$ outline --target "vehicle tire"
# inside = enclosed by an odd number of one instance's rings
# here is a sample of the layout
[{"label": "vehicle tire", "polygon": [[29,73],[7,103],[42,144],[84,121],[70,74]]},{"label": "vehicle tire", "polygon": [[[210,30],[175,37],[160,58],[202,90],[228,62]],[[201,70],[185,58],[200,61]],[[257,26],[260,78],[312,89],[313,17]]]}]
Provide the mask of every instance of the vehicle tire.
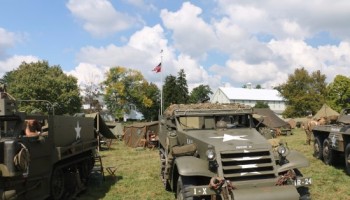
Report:
[{"label": "vehicle tire", "polygon": [[65,187],[64,173],[63,173],[62,169],[58,168],[55,168],[53,171],[51,178],[50,185],[50,189],[51,199],[55,200],[59,200],[64,199]]},{"label": "vehicle tire", "polygon": [[314,157],[318,159],[322,159],[323,157],[323,143],[322,145],[320,137],[318,137],[316,136],[314,140]]},{"label": "vehicle tire", "polygon": [[324,163],[328,165],[332,165],[334,162],[335,153],[332,149],[331,146],[330,141],[329,139],[325,139],[323,143],[323,148],[322,153],[323,151],[323,159]]},{"label": "vehicle tire", "polygon": [[179,176],[177,183],[176,199],[179,200],[196,200],[197,198],[189,196],[189,192],[187,188],[188,186],[193,185],[194,180],[189,177]]},{"label": "vehicle tire", "polygon": [[348,143],[345,149],[345,164],[346,172],[349,176],[350,174],[350,143]]},{"label": "vehicle tire", "polygon": [[300,187],[298,188],[297,189],[297,190],[299,194],[300,195],[299,200],[311,200],[311,197],[309,192],[309,188],[305,187]]},{"label": "vehicle tire", "polygon": [[163,183],[164,188],[168,191],[170,191],[171,190],[170,185],[168,181],[165,177],[165,172],[167,165],[166,156],[164,152],[164,149],[160,148],[159,151],[161,165],[160,168],[160,177]]},{"label": "vehicle tire", "polygon": [[[299,194],[300,195],[299,200],[311,200],[310,191],[309,193],[309,188],[304,186],[300,187],[298,187],[297,190]],[[300,170],[296,169],[294,169],[295,172],[297,177],[303,177],[302,172],[301,174]]]}]

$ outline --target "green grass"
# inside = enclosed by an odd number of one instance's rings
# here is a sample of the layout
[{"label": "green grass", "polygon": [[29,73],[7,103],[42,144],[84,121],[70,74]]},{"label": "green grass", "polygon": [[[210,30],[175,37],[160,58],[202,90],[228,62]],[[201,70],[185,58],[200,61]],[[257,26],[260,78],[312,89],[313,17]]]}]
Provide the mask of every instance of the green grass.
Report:
[{"label": "green grass", "polygon": [[[148,149],[139,151],[133,148],[125,146],[123,142],[115,141],[112,145],[110,150],[100,152],[105,167],[110,166],[117,166],[116,174],[117,176],[115,180],[105,171],[106,180],[100,183],[96,178],[92,178],[86,192],[82,194],[77,198],[80,200],[94,200],[98,199],[115,200],[139,199],[146,200],[174,200],[173,193],[165,191],[161,182],[159,175],[160,163],[157,149],[152,150]],[[313,177],[313,185],[309,188],[313,199],[317,200],[330,199],[345,200],[350,198],[350,176],[346,175],[344,170],[343,157],[340,158],[341,162],[336,167],[325,165],[322,161],[317,159],[312,156],[313,152],[313,146],[305,145],[306,134],[300,129],[296,129],[292,132],[295,134],[288,136],[280,136],[279,138],[287,142],[290,149],[294,149],[305,155],[310,160],[310,167],[300,169],[304,176]]]},{"label": "green grass", "polygon": [[152,150],[148,149],[142,150],[138,150],[134,148],[127,147],[123,142],[115,141],[109,150],[100,151],[100,153],[104,167],[113,166],[117,167],[116,173],[116,178],[114,178],[105,170],[105,181],[100,181],[93,177],[90,181],[89,186],[86,192],[80,195],[78,199],[94,200],[98,199],[115,200],[128,200],[132,199],[155,200],[173,200],[174,196],[173,193],[165,191],[159,176],[160,172],[160,164],[158,150],[156,149]]}]

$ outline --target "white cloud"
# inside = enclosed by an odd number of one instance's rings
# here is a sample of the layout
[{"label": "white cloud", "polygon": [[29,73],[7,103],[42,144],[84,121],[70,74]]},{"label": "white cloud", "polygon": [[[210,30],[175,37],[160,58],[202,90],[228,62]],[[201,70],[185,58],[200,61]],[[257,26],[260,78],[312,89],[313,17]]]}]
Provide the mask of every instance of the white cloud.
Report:
[{"label": "white cloud", "polygon": [[88,63],[80,63],[76,68],[70,71],[64,72],[77,78],[78,80],[78,85],[81,85],[93,83],[97,85],[98,84],[105,80],[105,75],[107,71],[110,68],[106,67],[98,67],[97,65]]},{"label": "white cloud", "polygon": [[[289,74],[293,73],[296,67],[305,67],[309,72],[321,69],[327,76],[327,81],[331,82],[336,74],[350,75],[350,28],[348,20],[350,16],[350,1],[344,0],[333,1],[329,0],[286,0],[282,1],[268,0],[263,1],[253,0],[220,0],[209,2],[199,1],[173,2],[169,5],[155,1],[133,0],[112,1],[108,0],[69,0],[65,5],[75,20],[81,23],[84,29],[95,36],[114,35],[119,32],[116,37],[121,38],[118,44],[110,40],[116,38],[101,38],[70,44],[66,48],[76,49],[79,44],[86,44],[77,54],[78,65],[75,70],[80,81],[86,81],[84,71],[92,71],[96,74],[103,74],[105,67],[121,66],[138,70],[142,72],[147,80],[159,83],[160,74],[156,74],[150,70],[161,61],[160,49],[164,50],[162,56],[164,71],[164,77],[169,74],[176,75],[182,67],[185,71],[190,87],[201,84],[210,84],[213,88],[225,82],[229,82],[234,86],[240,86],[248,82],[255,84],[272,85],[285,81]],[[39,27],[34,24],[29,26],[15,27],[13,21],[12,28],[13,32],[0,27],[0,74],[19,66],[22,61],[35,61],[40,57],[49,57],[56,54],[58,59],[63,55],[39,45],[43,41],[52,41],[51,45],[56,47],[52,38],[46,38],[45,29],[30,32],[30,27]],[[336,41],[312,46],[304,39],[313,37],[320,32],[324,32]],[[26,38],[17,31],[29,33],[31,37],[28,43],[20,43]],[[129,29],[139,27],[142,22],[145,26],[129,34]],[[31,52],[20,55],[10,54],[19,50],[23,52]],[[40,55],[40,48],[52,55]],[[45,37],[41,42],[35,40],[41,36]],[[54,20],[48,15],[47,21]],[[102,46],[95,46],[96,42]],[[81,38],[73,38],[77,41]],[[160,12],[157,7],[162,8]],[[204,7],[208,5],[213,7]]]},{"label": "white cloud", "polygon": [[[146,26],[125,39],[125,45],[121,46],[114,44],[99,47],[89,46],[83,47],[78,55],[79,63],[93,63],[98,70],[102,66],[120,66],[140,70],[147,80],[160,84],[159,75],[151,71],[160,61],[160,49],[164,50],[162,56],[164,77],[169,74],[176,75],[179,70],[184,68],[190,89],[201,84],[208,84],[214,89],[226,82],[238,87],[249,82],[260,84],[264,87],[269,88],[280,84],[287,80],[288,74],[292,74],[297,67],[304,67],[311,72],[317,70],[324,66],[322,72],[327,73],[328,81],[332,81],[337,72],[349,73],[347,65],[350,61],[350,48],[348,42],[343,42],[338,46],[321,46],[316,48],[309,45],[303,40],[320,30],[315,25],[309,24],[297,15],[305,15],[304,11],[309,11],[317,3],[311,0],[304,6],[300,6],[302,2],[286,1],[288,9],[283,5],[269,0],[265,3],[258,1],[239,1],[235,2],[220,0],[220,9],[224,15],[215,18],[205,20],[202,15],[204,14],[202,9],[189,2],[185,2],[178,11],[161,10],[160,16],[165,27],[158,24],[152,27]],[[225,54],[228,60],[223,60],[224,66],[205,66],[206,55],[212,50]],[[257,35],[262,33],[272,36],[272,41],[259,41]],[[138,6],[145,2],[137,1],[128,2]],[[320,6],[313,9],[320,10],[325,8]],[[168,36],[174,40],[167,40]],[[320,13],[315,17],[321,17]]]},{"label": "white cloud", "polygon": [[5,73],[13,70],[18,68],[22,62],[30,63],[32,62],[36,62],[40,60],[37,57],[33,56],[23,56],[15,55],[11,57],[4,60],[0,60],[0,77],[2,77]]},{"label": "white cloud", "polygon": [[123,0],[130,4],[139,8],[143,10],[156,10],[156,7],[152,4],[145,4],[147,3],[143,0]]},{"label": "white cloud", "polygon": [[[3,48],[7,48],[12,47],[15,43],[17,39],[16,40],[16,35],[14,33],[7,31],[4,29],[0,27],[0,47]],[[0,50],[1,52],[1,48]]]},{"label": "white cloud", "polygon": [[170,60],[169,53],[171,57],[171,50],[166,46],[168,42],[164,39],[163,30],[159,25],[153,27],[145,27],[141,30],[136,32],[130,37],[129,41],[126,45],[122,46],[118,46],[114,44],[110,44],[104,47],[100,47],[88,46],[81,48],[81,49],[77,57],[79,62],[95,63],[97,65],[114,67],[115,66],[120,66],[139,70],[147,72],[147,70],[151,71],[152,68],[160,62],[160,52],[162,48],[167,55],[164,59],[165,61]]},{"label": "white cloud", "polygon": [[[219,12],[228,16],[242,27],[244,27],[252,33],[261,31],[270,33],[278,38],[280,37],[285,38],[281,28],[282,23],[279,21],[287,21],[291,22],[296,26],[302,27],[302,31],[297,34],[299,38],[302,34],[306,37],[321,31],[328,31],[335,36],[349,39],[350,32],[350,28],[347,24],[350,17],[350,2],[346,0],[333,1],[329,0],[309,0],[311,1],[294,0],[274,1],[276,0],[254,1],[238,0],[234,1],[228,0],[218,0],[218,4]],[[291,34],[287,36],[294,38],[295,35]]]},{"label": "white cloud", "polygon": [[202,9],[194,5],[189,2],[185,2],[180,9],[176,12],[171,12],[165,9],[161,11],[160,16],[166,28],[171,30],[173,32],[172,36],[174,40],[174,47],[183,53],[190,55],[194,57],[201,57],[206,56],[206,52],[211,49],[215,45],[216,41],[216,37],[212,27],[201,18],[199,17],[202,12]]},{"label": "white cloud", "polygon": [[10,48],[14,47],[17,44],[15,43],[21,42],[24,38],[24,36],[20,34],[8,31],[5,29],[0,27],[0,58],[4,57],[6,53],[6,51]]},{"label": "white cloud", "polygon": [[135,19],[125,13],[119,12],[114,8],[110,1],[106,0],[69,0],[67,4],[68,9],[70,10],[75,17],[82,21],[84,29],[93,35],[99,37],[108,35],[114,33],[118,31],[125,30],[129,28],[135,24]]}]

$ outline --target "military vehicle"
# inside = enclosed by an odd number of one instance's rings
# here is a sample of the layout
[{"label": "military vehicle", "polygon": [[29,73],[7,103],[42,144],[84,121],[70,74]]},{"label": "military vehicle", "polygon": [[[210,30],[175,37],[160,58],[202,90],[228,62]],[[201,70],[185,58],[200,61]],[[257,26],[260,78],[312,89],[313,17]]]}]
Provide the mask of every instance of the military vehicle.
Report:
[{"label": "military vehicle", "polygon": [[350,175],[350,108],[342,110],[338,118],[335,123],[328,124],[322,125],[316,125],[312,130],[314,138],[314,156],[319,159],[323,159],[324,163],[330,165],[338,162],[340,157],[345,156],[340,160],[344,160],[347,174]]},{"label": "military vehicle", "polygon": [[97,142],[93,118],[82,117],[45,115],[29,115],[23,112],[19,112],[16,106],[18,102],[1,87],[0,98],[0,194],[0,199],[46,199],[48,198],[57,200],[62,199],[69,199],[84,189],[91,171],[94,165],[95,151],[97,146]]},{"label": "military vehicle", "polygon": [[177,200],[208,199],[240,200],[287,199],[311,199],[308,189],[312,182],[311,178],[303,177],[298,168],[307,167],[310,162],[301,154],[288,148],[286,144],[275,139],[268,140],[259,133],[253,123],[252,108],[241,104],[217,104],[204,103],[200,104],[175,104],[168,107],[160,118],[159,128],[159,146],[161,165],[161,178],[166,189],[174,192]]}]

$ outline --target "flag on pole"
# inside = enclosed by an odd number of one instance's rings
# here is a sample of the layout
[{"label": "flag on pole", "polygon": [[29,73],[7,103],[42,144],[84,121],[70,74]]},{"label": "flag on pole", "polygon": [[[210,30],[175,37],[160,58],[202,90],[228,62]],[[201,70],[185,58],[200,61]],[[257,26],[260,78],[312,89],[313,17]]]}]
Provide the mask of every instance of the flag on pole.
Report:
[{"label": "flag on pole", "polygon": [[161,63],[160,63],[151,71],[155,71],[157,73],[161,72]]}]

